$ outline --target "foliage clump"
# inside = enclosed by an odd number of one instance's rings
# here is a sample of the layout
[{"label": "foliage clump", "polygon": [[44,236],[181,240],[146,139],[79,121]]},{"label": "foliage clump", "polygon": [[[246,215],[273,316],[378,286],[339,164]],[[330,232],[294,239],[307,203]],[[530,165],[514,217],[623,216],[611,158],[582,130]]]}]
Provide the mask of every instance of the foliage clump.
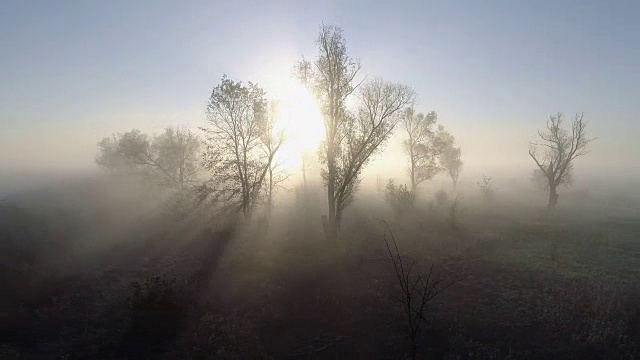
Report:
[{"label": "foliage clump", "polygon": [[397,216],[399,217],[405,214],[414,208],[415,200],[416,197],[414,192],[405,184],[400,185],[396,185],[393,179],[390,179],[387,184],[385,190],[385,200],[392,208]]}]

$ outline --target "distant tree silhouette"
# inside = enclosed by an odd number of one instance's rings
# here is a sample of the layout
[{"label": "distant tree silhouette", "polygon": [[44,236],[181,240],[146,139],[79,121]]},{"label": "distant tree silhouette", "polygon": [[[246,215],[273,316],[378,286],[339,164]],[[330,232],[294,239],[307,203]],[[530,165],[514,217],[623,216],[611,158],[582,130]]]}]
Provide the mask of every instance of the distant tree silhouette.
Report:
[{"label": "distant tree silhouette", "polygon": [[[211,172],[211,179],[200,188],[202,199],[214,193],[214,199],[228,203],[242,211],[245,215],[250,216],[259,201],[263,200],[265,193],[270,194],[272,189],[273,181],[275,155],[284,141],[283,131],[275,132],[273,125],[273,115],[269,110],[264,90],[250,82],[246,86],[230,79],[225,75],[220,84],[213,89],[206,108],[207,119],[210,126],[202,129],[206,135],[206,152],[204,156],[205,167]],[[270,179],[270,184],[265,191],[265,182]]]},{"label": "distant tree silhouette", "polygon": [[461,159],[461,148],[455,146],[455,137],[450,133],[440,124],[438,128],[437,138],[440,139],[442,146],[440,157],[440,165],[447,173],[452,180],[454,189],[456,188],[458,179],[463,166],[463,162]]},{"label": "distant tree silhouette", "polygon": [[[131,159],[121,152],[119,148],[120,140],[124,134],[113,134],[112,136],[103,138],[98,144],[99,150],[95,160],[98,165],[107,170],[114,175],[130,175],[141,172],[138,165]],[[139,130],[132,130],[139,134]]]},{"label": "distant tree silhouette", "polygon": [[328,240],[336,240],[344,209],[350,204],[359,185],[361,171],[375,152],[379,150],[395,128],[400,111],[414,100],[415,94],[411,88],[397,83],[390,83],[377,79],[360,86],[358,94],[359,105],[354,112],[347,110],[346,102],[360,85],[354,81],[361,67],[359,62],[354,60],[348,55],[342,30],[337,26],[322,25],[316,41],[319,53],[314,63],[310,63],[303,58],[296,67],[297,75],[315,94],[320,103],[323,114],[326,138],[320,150],[320,160],[323,166],[322,176],[326,186],[329,212],[325,222],[325,232]]},{"label": "distant tree silhouette", "polygon": [[153,137],[134,129],[125,133],[102,139],[98,144],[100,149],[95,162],[114,173],[133,173],[138,174],[158,185],[176,189],[181,194],[196,182],[199,171],[199,159],[201,143],[196,134],[185,127],[169,127],[161,134]]},{"label": "distant tree silhouette", "polygon": [[481,179],[477,181],[477,185],[479,186],[480,190],[481,193],[484,198],[484,200],[490,203],[493,201],[495,193],[493,188],[492,179],[492,178],[487,176],[483,174]]},{"label": "distant tree silhouette", "polygon": [[426,114],[420,113],[416,113],[413,108],[409,108],[404,111],[402,120],[407,137],[403,142],[403,148],[409,159],[408,172],[410,179],[412,193],[416,191],[417,186],[423,182],[431,179],[440,172],[442,168],[439,162],[439,157],[442,152],[444,146],[443,142],[438,136],[434,128],[438,117],[436,112],[432,111]]},{"label": "distant tree silhouette", "polygon": [[201,170],[199,163],[200,159],[201,141],[195,133],[185,127],[176,127],[174,128],[168,128],[162,133],[154,138],[152,144],[155,153],[157,154],[155,160],[151,156],[149,166],[156,167],[165,175],[165,182],[171,186],[178,188],[182,193],[195,183]]},{"label": "distant tree silhouette", "polygon": [[[543,141],[530,143],[529,155],[535,162],[539,169],[547,179],[549,194],[548,208],[553,208],[557,205],[558,197],[557,188],[563,184],[567,184],[571,181],[571,177],[573,169],[573,161],[578,157],[588,154],[587,145],[596,138],[588,139],[586,135],[586,123],[583,113],[577,113],[572,123],[571,130],[562,128],[563,118],[563,114],[559,112],[554,116],[553,114],[547,122],[547,127],[546,131],[538,131],[538,135]],[[540,147],[544,150],[542,154],[537,153]]]}]

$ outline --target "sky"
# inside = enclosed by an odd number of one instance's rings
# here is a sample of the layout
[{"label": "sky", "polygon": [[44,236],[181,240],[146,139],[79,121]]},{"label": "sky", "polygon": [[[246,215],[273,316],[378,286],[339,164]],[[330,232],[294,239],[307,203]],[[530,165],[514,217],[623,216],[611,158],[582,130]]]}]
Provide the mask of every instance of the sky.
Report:
[{"label": "sky", "polygon": [[[469,1],[161,1],[0,1],[0,11],[0,175],[47,171],[73,172],[95,170],[96,143],[103,137],[135,128],[155,133],[167,126],[183,124],[195,127],[205,125],[204,105],[212,89],[224,74],[236,80],[256,82],[272,93],[302,55],[312,59],[316,54],[315,39],[321,23],[341,26],[351,55],[362,61],[362,76],[406,83],[417,91],[417,111],[438,111],[441,123],[451,130],[462,147],[466,169],[485,172],[511,168],[523,173],[534,168],[526,150],[550,114],[562,111],[569,117],[584,111],[591,135],[598,137],[589,155],[575,165],[577,171],[591,174],[640,175],[639,119],[640,71],[640,1]],[[391,156],[377,162],[398,163]],[[391,142],[388,151],[397,151],[397,142]]]}]

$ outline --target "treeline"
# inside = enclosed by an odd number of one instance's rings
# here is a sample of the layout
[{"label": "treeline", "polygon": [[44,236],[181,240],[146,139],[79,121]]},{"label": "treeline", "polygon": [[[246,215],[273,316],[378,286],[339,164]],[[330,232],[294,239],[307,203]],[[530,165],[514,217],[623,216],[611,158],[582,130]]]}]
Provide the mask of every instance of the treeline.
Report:
[{"label": "treeline", "polygon": [[[287,138],[286,128],[278,127],[278,101],[268,101],[265,91],[256,84],[238,82],[223,76],[221,82],[213,88],[206,107],[207,123],[198,134],[184,127],[167,128],[161,135],[151,136],[134,130],[102,140],[96,162],[115,174],[122,173],[139,175],[146,180],[175,191],[182,204],[206,204],[222,211],[237,211],[249,217],[260,206],[270,210],[274,203],[274,191],[290,175],[280,162],[280,151]],[[360,184],[362,172],[372,158],[384,150],[385,145],[395,130],[401,128],[404,134],[403,149],[407,156],[409,185],[399,189],[391,179],[387,187],[389,193],[403,192],[414,198],[418,186],[441,172],[446,172],[455,186],[463,166],[460,147],[456,146],[454,136],[439,123],[437,112],[419,113],[414,108],[416,93],[410,86],[377,78],[363,81],[359,80],[361,64],[349,55],[342,31],[338,26],[322,25],[316,40],[318,52],[313,62],[303,58],[294,67],[295,76],[317,100],[324,122],[325,136],[318,151],[321,174],[327,193],[328,213],[322,218],[327,239],[336,240],[344,211],[353,200]],[[581,116],[574,121],[572,132],[565,131],[561,127],[561,114],[550,119],[547,133],[539,133],[546,146],[544,157],[538,156],[533,147],[529,153],[538,166],[538,178],[546,178],[550,194],[549,207],[557,203],[557,187],[569,181],[574,158],[584,154],[589,140],[584,137],[585,125]]]},{"label": "treeline", "polygon": [[[259,205],[270,209],[274,202],[274,190],[290,175],[279,161],[279,151],[286,139],[286,129],[278,129],[278,102],[267,100],[265,91],[254,83],[243,84],[223,76],[221,83],[214,87],[206,107],[207,123],[198,134],[184,127],[167,128],[161,135],[153,136],[134,130],[101,140],[96,162],[114,174],[137,175],[149,182],[174,190],[181,200],[201,204],[205,203],[227,211],[238,211],[249,217]],[[358,77],[362,66],[348,54],[342,30],[334,26],[322,26],[316,41],[318,53],[314,61],[301,60],[294,67],[296,77],[313,95],[320,107],[324,121],[325,137],[318,152],[322,180],[327,190],[328,214],[324,217],[326,234],[329,239],[336,240],[344,209],[352,202],[360,184],[362,172],[373,156],[381,152],[395,129],[401,124],[407,138],[403,144],[409,160],[409,174],[412,192],[421,183],[432,178],[441,171],[446,169],[455,185],[462,165],[460,148],[455,146],[455,138],[437,123],[437,115],[434,111],[425,115],[414,110],[416,92],[409,86],[376,78],[360,83]],[[346,107],[354,99],[355,107]]]}]

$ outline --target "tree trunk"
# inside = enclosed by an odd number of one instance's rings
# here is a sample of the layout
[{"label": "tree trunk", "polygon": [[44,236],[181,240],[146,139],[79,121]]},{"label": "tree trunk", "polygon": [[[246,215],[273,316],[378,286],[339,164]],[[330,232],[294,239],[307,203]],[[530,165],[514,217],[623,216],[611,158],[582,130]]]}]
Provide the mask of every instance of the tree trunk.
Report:
[{"label": "tree trunk", "polygon": [[329,215],[326,222],[325,233],[327,240],[331,242],[337,240],[337,235],[338,221],[336,211],[336,202],[334,196],[334,188],[332,185],[328,185],[332,189],[328,191],[329,211]]},{"label": "tree trunk", "polygon": [[342,211],[342,206],[339,204],[337,204],[336,215],[336,233],[338,232],[340,228],[343,210]]},{"label": "tree trunk", "polygon": [[557,188],[555,184],[550,184],[549,189],[549,195],[548,208],[553,208],[557,205],[558,199],[559,196],[557,192]]},{"label": "tree trunk", "polygon": [[243,190],[243,192],[242,204],[241,209],[243,214],[246,214],[248,210],[247,199],[246,193],[245,195]]},{"label": "tree trunk", "polygon": [[307,186],[306,169],[305,158],[303,153],[302,162],[302,168],[303,182],[303,186],[306,192]]},{"label": "tree trunk", "polygon": [[268,219],[269,218],[274,205],[273,202],[273,191],[274,187],[273,180],[273,169],[270,165],[269,168],[269,176],[268,193],[268,197],[266,211]]},{"label": "tree trunk", "polygon": [[329,139],[327,159],[328,171],[327,193],[329,209],[328,217],[325,226],[325,234],[328,241],[336,241],[337,239],[338,220],[336,214],[335,183],[335,163],[334,140],[333,137]]},{"label": "tree trunk", "polygon": [[413,193],[416,189],[415,169],[415,160],[414,156],[413,147],[411,147],[410,150],[410,154],[411,162],[410,166],[411,166],[410,170],[411,184],[411,190]]},{"label": "tree trunk", "polygon": [[252,205],[249,203],[248,202],[245,206],[245,209],[244,214],[246,219],[249,220],[252,218]]}]

